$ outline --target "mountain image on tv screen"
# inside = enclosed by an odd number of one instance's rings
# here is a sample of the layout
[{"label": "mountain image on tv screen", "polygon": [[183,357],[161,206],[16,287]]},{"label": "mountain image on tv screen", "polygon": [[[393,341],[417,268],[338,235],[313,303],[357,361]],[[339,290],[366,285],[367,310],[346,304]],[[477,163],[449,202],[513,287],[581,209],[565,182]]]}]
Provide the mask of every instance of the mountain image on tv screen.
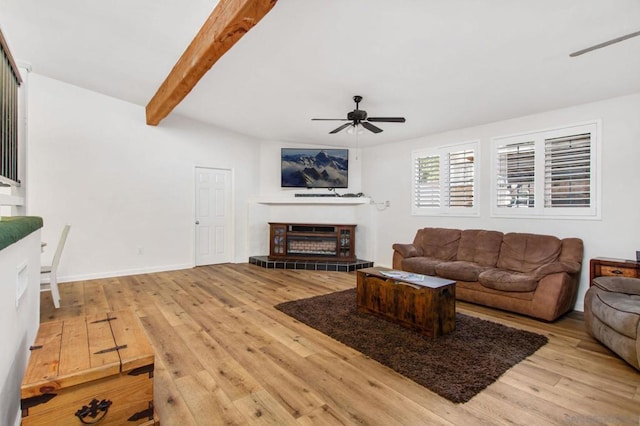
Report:
[{"label": "mountain image on tv screen", "polygon": [[348,188],[348,149],[297,149],[283,148],[281,155],[282,164],[281,171],[281,187],[326,188]]}]

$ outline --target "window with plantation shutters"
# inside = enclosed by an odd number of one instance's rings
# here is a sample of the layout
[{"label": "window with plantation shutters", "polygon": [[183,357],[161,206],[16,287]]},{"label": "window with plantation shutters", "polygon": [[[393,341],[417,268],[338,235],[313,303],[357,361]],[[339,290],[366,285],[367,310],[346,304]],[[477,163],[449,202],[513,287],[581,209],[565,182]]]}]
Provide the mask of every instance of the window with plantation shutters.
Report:
[{"label": "window with plantation shutters", "polygon": [[1,31],[0,34],[0,49],[1,53],[0,62],[0,185],[19,185],[18,172],[18,87],[21,83],[20,74],[8,48],[7,44]]},{"label": "window with plantation shutters", "polygon": [[493,162],[494,166],[492,208],[492,214],[496,216],[558,217],[599,218],[599,208],[598,185],[599,165],[597,154],[597,140],[600,124],[597,122],[493,139]]},{"label": "window with plantation shutters", "polygon": [[476,161],[477,153],[477,142],[426,150],[414,151],[412,156],[413,164],[413,199],[412,214],[468,215],[477,215],[476,191],[477,185]]}]

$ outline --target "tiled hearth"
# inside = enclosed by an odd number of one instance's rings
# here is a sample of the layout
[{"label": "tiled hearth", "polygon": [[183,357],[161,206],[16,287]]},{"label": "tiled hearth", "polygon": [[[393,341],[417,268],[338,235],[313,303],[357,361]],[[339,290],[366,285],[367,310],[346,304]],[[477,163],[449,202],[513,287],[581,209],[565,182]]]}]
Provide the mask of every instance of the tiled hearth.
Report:
[{"label": "tiled hearth", "polygon": [[365,260],[357,259],[353,262],[318,261],[308,261],[298,260],[294,261],[290,260],[269,260],[268,256],[253,256],[249,258],[249,263],[266,268],[277,269],[298,269],[324,271],[332,271],[351,272],[360,269],[371,267],[373,266],[373,262]]}]

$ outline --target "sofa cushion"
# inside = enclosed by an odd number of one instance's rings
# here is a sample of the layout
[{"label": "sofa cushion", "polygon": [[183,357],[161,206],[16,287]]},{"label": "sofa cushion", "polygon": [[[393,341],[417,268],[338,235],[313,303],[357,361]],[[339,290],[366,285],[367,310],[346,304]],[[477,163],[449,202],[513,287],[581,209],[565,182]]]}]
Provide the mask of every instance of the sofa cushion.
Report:
[{"label": "sofa cushion", "polygon": [[402,270],[415,273],[426,275],[435,275],[435,268],[438,264],[443,262],[442,259],[439,259],[427,257],[413,257],[411,258],[407,258],[402,260]]},{"label": "sofa cushion", "polygon": [[557,260],[562,248],[562,243],[560,239],[552,236],[523,233],[509,233],[504,235],[499,255],[496,266],[501,269],[525,273],[530,272],[543,265]]},{"label": "sofa cushion", "polygon": [[464,261],[454,261],[450,262],[443,262],[436,265],[435,270],[436,274],[440,277],[458,281],[477,281],[480,273],[488,269],[488,267],[479,265],[476,263]]},{"label": "sofa cushion", "polygon": [[482,230],[463,230],[461,233],[456,259],[462,261],[473,262],[483,266],[495,267],[500,251],[500,249],[504,234],[502,232]]},{"label": "sofa cushion", "polygon": [[605,276],[598,276],[593,281],[593,285],[607,291],[635,295],[640,295],[640,279],[629,277]]},{"label": "sofa cushion", "polygon": [[428,257],[445,260],[455,260],[460,238],[461,231],[457,229],[437,228],[423,228],[417,232],[413,245],[422,250],[423,256]]},{"label": "sofa cushion", "polygon": [[570,262],[563,262],[557,261],[551,263],[545,264],[539,267],[530,273],[535,276],[539,279],[543,278],[545,276],[558,273],[564,272],[568,274],[575,274],[579,272],[581,267],[580,263]]},{"label": "sofa cushion", "polygon": [[528,292],[512,292],[495,290],[484,286],[478,282],[457,281],[456,286],[456,298],[470,302],[483,304],[490,306],[502,307],[509,310],[521,311],[516,308],[523,302],[530,302],[534,296],[536,291]]},{"label": "sofa cushion", "polygon": [[496,268],[491,268],[479,274],[478,280],[483,286],[497,290],[516,292],[530,292],[536,289],[538,281],[534,276],[527,274]]},{"label": "sofa cushion", "polygon": [[626,336],[633,339],[638,339],[638,328],[640,321],[640,296],[606,291],[596,288],[592,288],[588,291],[597,291],[596,296],[592,300],[592,304],[591,309],[594,315],[609,327]]}]

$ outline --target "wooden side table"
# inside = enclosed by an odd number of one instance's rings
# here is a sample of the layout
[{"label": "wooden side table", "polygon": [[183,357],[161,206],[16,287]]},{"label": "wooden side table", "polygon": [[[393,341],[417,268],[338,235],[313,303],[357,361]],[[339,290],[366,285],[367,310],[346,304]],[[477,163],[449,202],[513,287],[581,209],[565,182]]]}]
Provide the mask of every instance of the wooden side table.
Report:
[{"label": "wooden side table", "polygon": [[594,258],[590,260],[590,280],[589,284],[591,287],[593,279],[599,276],[620,276],[640,278],[640,262],[632,260],[619,259],[613,258],[602,258]]}]

